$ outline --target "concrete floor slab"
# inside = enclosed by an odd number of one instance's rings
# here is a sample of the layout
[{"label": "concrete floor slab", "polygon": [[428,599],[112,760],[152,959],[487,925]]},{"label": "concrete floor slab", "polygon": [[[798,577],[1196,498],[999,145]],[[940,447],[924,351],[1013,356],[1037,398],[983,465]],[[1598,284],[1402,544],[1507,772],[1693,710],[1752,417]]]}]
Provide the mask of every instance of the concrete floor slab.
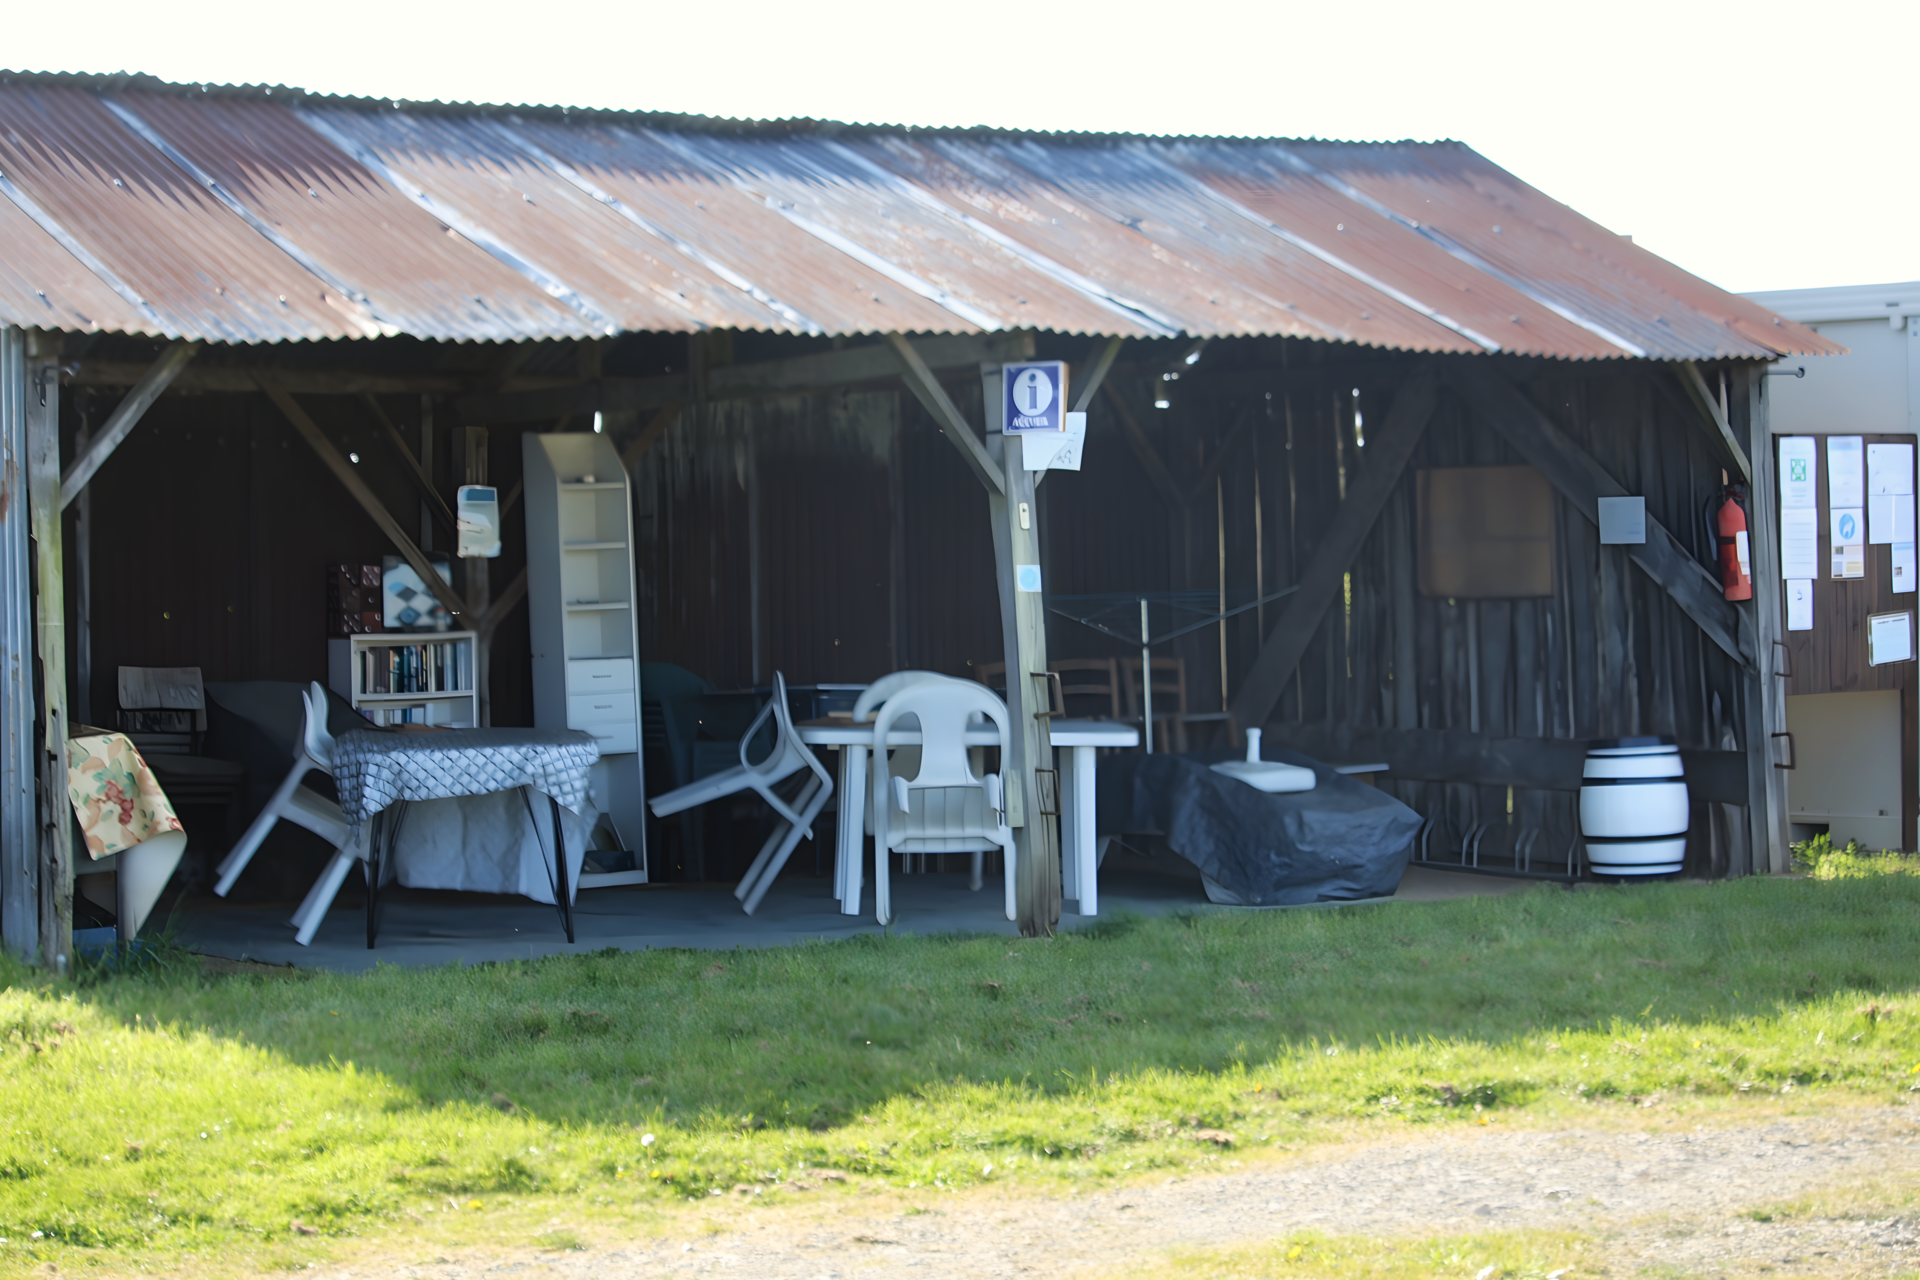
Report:
[{"label": "concrete floor slab", "polygon": [[[780,881],[751,918],[743,913],[728,887],[717,885],[656,885],[582,891],[575,906],[576,943],[567,944],[556,909],[518,897],[393,888],[383,891],[377,949],[365,948],[365,913],[357,907],[335,906],[309,947],[297,946],[288,922],[293,904],[232,904],[206,896],[181,900],[171,915],[175,936],[187,949],[207,956],[354,973],[382,964],[409,966],[504,961],[617,949],[766,947],[881,933],[869,910],[858,917],[839,914],[827,881],[791,876]],[[970,892],[964,874],[895,876],[893,933],[1018,935],[1016,926],[1004,918],[997,884]],[[1103,869],[1100,918],[1062,915],[1062,929],[1073,930],[1128,916],[1259,909],[1215,906],[1207,901],[1198,876],[1134,867]],[[1367,902],[1419,902],[1514,893],[1539,882],[1410,867],[1394,897]]]}]

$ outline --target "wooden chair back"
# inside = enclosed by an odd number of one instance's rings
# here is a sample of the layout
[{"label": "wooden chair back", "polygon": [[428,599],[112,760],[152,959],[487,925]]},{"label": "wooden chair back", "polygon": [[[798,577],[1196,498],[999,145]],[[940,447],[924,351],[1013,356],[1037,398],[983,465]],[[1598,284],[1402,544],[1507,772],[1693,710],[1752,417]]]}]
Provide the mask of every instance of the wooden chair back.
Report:
[{"label": "wooden chair back", "polygon": [[1050,670],[1061,675],[1061,692],[1070,717],[1077,718],[1119,720],[1122,716],[1122,695],[1116,660],[1109,658],[1063,659],[1049,663]]}]

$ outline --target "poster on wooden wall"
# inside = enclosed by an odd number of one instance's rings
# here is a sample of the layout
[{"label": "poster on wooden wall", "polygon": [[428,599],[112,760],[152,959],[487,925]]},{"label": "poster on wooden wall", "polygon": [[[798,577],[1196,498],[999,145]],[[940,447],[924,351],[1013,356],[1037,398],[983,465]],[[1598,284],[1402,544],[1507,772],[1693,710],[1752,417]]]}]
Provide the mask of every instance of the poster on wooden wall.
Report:
[{"label": "poster on wooden wall", "polygon": [[1865,577],[1865,531],[1864,510],[1858,507],[1846,508],[1835,506],[1831,512],[1831,538],[1832,560],[1830,577],[1834,579],[1856,579]]},{"label": "poster on wooden wall", "polygon": [[1861,436],[1829,436],[1828,441],[1828,496],[1830,508],[1838,509],[1864,508],[1866,491],[1864,471],[1864,442]]},{"label": "poster on wooden wall", "polygon": [[1786,582],[1787,612],[1787,630],[1792,631],[1809,631],[1813,629],[1813,583],[1811,579],[1794,579]]},{"label": "poster on wooden wall", "polygon": [[1908,611],[1868,616],[1869,664],[1875,666],[1911,660],[1915,657],[1913,643],[1913,614]]}]

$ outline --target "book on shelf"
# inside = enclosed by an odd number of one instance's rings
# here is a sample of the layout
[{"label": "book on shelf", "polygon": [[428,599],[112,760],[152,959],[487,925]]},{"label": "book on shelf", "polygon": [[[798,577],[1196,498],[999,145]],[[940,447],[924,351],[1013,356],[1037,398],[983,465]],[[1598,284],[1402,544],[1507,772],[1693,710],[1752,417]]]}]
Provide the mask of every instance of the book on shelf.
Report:
[{"label": "book on shelf", "polygon": [[466,693],[471,691],[471,657],[467,641],[435,641],[364,647],[359,654],[358,686],[362,694],[417,694]]}]

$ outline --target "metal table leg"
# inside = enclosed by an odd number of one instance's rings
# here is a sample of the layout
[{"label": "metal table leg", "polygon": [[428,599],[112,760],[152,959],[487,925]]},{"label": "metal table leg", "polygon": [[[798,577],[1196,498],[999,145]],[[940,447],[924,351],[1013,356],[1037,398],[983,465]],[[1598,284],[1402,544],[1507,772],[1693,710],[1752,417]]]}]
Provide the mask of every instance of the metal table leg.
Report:
[{"label": "metal table leg", "polygon": [[[549,874],[549,883],[555,894],[555,902],[568,942],[574,943],[575,937],[570,896],[568,890],[566,855],[560,803],[549,795],[553,831],[554,869]],[[545,858],[545,844],[540,838],[538,821],[535,817],[531,799],[532,787],[522,786],[520,791],[536,840]]]},{"label": "metal table leg", "polygon": [[407,801],[401,800],[387,810],[382,811],[371,819],[372,828],[369,833],[369,855],[366,862],[367,890],[366,917],[368,950],[374,950],[378,924],[377,908],[382,879],[393,854],[406,812]]},{"label": "metal table leg", "polygon": [[567,940],[571,945],[576,941],[568,883],[566,857],[560,803],[549,795],[553,827],[556,864],[557,898],[561,917]]}]

